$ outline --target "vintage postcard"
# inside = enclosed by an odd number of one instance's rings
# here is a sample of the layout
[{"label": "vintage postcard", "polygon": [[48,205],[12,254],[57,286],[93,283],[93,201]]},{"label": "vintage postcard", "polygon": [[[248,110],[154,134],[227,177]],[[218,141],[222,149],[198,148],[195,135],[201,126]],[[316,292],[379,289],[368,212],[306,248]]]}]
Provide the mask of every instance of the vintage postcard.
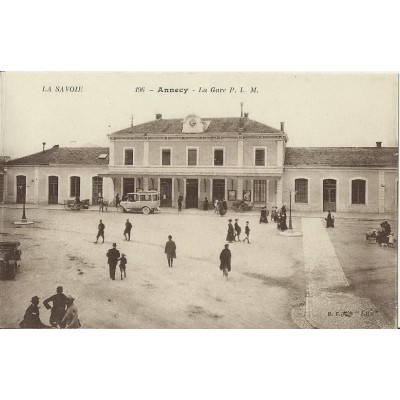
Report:
[{"label": "vintage postcard", "polygon": [[286,328],[290,329],[397,328],[398,188],[398,74],[216,73],[76,73],[2,72],[1,79],[0,254],[0,327],[13,329],[138,328]]}]

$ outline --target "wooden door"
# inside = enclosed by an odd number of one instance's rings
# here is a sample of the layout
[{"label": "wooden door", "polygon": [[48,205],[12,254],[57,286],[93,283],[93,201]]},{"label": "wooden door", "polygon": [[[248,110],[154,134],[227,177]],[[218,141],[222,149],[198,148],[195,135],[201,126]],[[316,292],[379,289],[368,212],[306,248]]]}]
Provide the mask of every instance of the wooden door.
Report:
[{"label": "wooden door", "polygon": [[336,194],[337,190],[336,186],[336,180],[332,179],[327,179],[323,181],[323,211],[327,211],[336,212]]},{"label": "wooden door", "polygon": [[58,204],[58,177],[56,176],[49,176],[48,181],[48,204]]},{"label": "wooden door", "polygon": [[163,207],[171,207],[172,205],[172,178],[161,178],[160,181],[160,206]]},{"label": "wooden door", "polygon": [[186,182],[186,208],[198,208],[198,179],[187,179]]}]

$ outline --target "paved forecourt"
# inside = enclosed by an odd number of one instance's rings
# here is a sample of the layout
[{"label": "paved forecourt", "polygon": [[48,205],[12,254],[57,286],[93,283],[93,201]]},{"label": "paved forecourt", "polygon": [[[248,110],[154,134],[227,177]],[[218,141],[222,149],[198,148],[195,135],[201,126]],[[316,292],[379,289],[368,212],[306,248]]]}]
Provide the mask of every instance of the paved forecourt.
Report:
[{"label": "paved forecourt", "polygon": [[351,293],[341,293],[349,285],[328,234],[323,220],[311,218],[302,218],[304,262],[306,276],[307,288],[305,318],[312,327],[319,328],[392,328],[370,299],[359,297]]}]

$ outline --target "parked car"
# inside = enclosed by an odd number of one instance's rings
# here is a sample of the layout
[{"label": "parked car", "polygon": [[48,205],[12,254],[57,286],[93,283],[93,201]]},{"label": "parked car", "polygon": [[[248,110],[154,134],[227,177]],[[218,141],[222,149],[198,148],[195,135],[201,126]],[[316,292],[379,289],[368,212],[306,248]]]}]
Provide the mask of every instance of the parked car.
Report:
[{"label": "parked car", "polygon": [[20,264],[21,260],[21,250],[18,248],[21,242],[0,242],[0,279],[14,279],[15,276]]},{"label": "parked car", "polygon": [[134,193],[129,193],[126,195],[126,199],[121,201],[117,209],[118,212],[141,212],[146,215],[153,213],[160,209],[160,194],[158,191],[150,190],[148,191],[138,191]]}]

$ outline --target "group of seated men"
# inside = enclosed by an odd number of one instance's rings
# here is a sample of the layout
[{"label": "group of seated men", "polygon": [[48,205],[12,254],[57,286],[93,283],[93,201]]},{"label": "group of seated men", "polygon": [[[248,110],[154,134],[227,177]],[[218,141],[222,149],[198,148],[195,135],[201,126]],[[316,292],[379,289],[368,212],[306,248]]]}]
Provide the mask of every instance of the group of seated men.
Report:
[{"label": "group of seated men", "polygon": [[394,234],[391,230],[391,227],[388,221],[383,221],[380,225],[380,229],[374,229],[370,232],[366,234],[366,241],[368,242],[375,241],[381,246],[385,245],[389,247],[393,247],[396,242],[396,240]]}]

